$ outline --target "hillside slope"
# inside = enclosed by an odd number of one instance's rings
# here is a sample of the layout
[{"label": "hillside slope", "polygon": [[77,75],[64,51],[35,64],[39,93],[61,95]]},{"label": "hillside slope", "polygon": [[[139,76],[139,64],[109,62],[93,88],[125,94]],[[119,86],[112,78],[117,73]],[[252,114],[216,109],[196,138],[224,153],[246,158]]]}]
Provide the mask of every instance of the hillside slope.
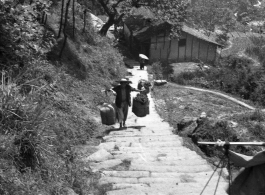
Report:
[{"label": "hillside slope", "polygon": [[[92,138],[101,133],[106,127],[100,125],[99,120],[98,106],[104,102],[110,101],[101,90],[109,87],[126,74],[122,56],[111,45],[112,41],[107,38],[100,37],[94,30],[88,16],[86,20],[86,29],[83,29],[83,16],[82,8],[79,4],[75,3],[75,34],[73,35],[72,9],[70,8],[65,32],[57,39],[59,29],[61,4],[55,0],[53,4],[46,5],[46,1],[38,1],[38,3],[28,4],[26,0],[23,5],[19,4],[15,6],[12,1],[1,1],[0,9],[4,17],[0,17],[1,27],[1,36],[3,40],[0,47],[2,78],[0,94],[1,141],[0,148],[0,194],[6,195],[55,194],[67,194],[73,190],[79,194],[88,193],[92,190],[94,194],[101,193],[97,187],[89,185],[82,178],[98,177],[88,171],[84,171],[84,166],[78,160],[81,151],[75,148],[85,144],[92,145],[98,141]],[[47,14],[42,19],[43,9],[38,10],[40,5],[45,7]],[[14,34],[12,26],[22,31],[21,35]],[[63,51],[64,35],[68,37]],[[16,69],[18,63],[20,67]]]}]

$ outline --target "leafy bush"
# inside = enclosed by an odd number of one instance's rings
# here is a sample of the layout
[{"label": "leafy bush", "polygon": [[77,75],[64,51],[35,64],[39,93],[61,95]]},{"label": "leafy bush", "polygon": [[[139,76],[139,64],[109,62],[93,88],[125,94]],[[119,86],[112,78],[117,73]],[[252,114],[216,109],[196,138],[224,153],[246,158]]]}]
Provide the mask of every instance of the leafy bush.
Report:
[{"label": "leafy bush", "polygon": [[252,43],[252,45],[246,49],[245,53],[252,57],[257,59],[262,65],[264,68],[265,66],[265,59],[264,55],[265,49],[265,38],[263,36],[257,37],[253,37],[255,36],[251,37],[250,38],[250,39]]},{"label": "leafy bush", "polygon": [[[110,82],[121,77],[126,73],[122,61],[122,57],[116,50],[112,48],[110,40],[98,36],[88,24],[84,34],[82,19],[76,21],[76,36],[68,39],[61,59],[57,58],[61,48],[60,39],[55,40],[54,36],[58,30],[59,17],[58,8],[59,4],[57,0],[50,11],[54,11],[48,17],[46,25],[41,23],[41,15],[50,5],[48,0],[36,0],[30,6],[26,0],[22,6],[18,1],[15,7],[12,0],[0,1],[0,71],[2,77],[0,83],[0,194],[7,195],[66,194],[66,188],[73,188],[77,194],[84,194],[91,190],[96,193],[100,194],[100,190],[86,182],[87,177],[95,181],[100,177],[89,170],[89,165],[79,162],[80,155],[74,150],[77,145],[86,144],[96,132],[104,128],[96,123],[92,113],[96,113],[98,105],[109,100],[99,90],[110,87]],[[50,57],[48,62],[46,54]],[[67,33],[73,33],[68,29]],[[77,17],[81,16],[80,12]]]},{"label": "leafy bush", "polygon": [[163,79],[163,72],[162,63],[160,62],[156,62],[152,64],[152,70],[151,70],[154,76],[154,79]]},{"label": "leafy bush", "polygon": [[235,56],[230,56],[221,60],[217,67],[212,67],[209,69],[204,71],[198,70],[179,73],[181,74],[176,74],[172,77],[172,81],[179,84],[190,85],[194,85],[199,87],[216,89],[221,90],[225,92],[233,94],[248,100],[251,100],[261,105],[265,105],[265,89],[264,91],[265,83],[265,77],[263,76],[264,72],[262,68],[254,69],[250,60],[243,58]]}]

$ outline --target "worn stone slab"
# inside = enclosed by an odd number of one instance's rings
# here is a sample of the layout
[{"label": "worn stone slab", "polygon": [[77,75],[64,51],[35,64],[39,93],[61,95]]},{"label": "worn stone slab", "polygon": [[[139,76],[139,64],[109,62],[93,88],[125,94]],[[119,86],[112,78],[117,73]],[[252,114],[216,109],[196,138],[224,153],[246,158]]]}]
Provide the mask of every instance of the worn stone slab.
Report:
[{"label": "worn stone slab", "polygon": [[[162,161],[160,160],[147,163],[151,166],[162,166],[166,165],[171,166],[198,166],[207,164],[207,161],[203,159],[197,158],[199,159],[187,160],[180,159],[173,161]],[[146,164],[146,162],[139,158],[131,161],[133,162],[131,163],[135,164],[142,165]]]},{"label": "worn stone slab", "polygon": [[114,158],[123,160],[127,159],[129,160],[138,159],[136,160],[142,159],[145,163],[158,161],[167,162],[173,162],[179,160],[187,160],[187,159],[191,161],[191,160],[198,159],[198,158],[201,159],[201,157],[196,155],[192,155],[184,154],[179,156],[179,155],[168,156],[167,154],[163,155],[164,154],[150,153],[121,153],[117,152],[113,154]]},{"label": "worn stone slab", "polygon": [[92,169],[94,170],[98,170],[110,168],[118,165],[122,163],[122,160],[118,159],[110,159],[112,160],[107,160],[102,162],[96,163],[91,163],[89,164]]},{"label": "worn stone slab", "polygon": [[133,188],[127,188],[125,189],[110,191],[107,192],[106,195],[146,195],[146,193],[142,191],[141,190],[136,188],[137,189]]},{"label": "worn stone slab", "polygon": [[139,189],[145,187],[149,187],[149,185],[145,184],[132,184],[122,183],[118,183],[116,184],[112,184],[112,188],[113,190],[117,190],[129,188],[134,188],[134,189],[138,188]]},{"label": "worn stone slab", "polygon": [[142,165],[132,164],[129,169],[129,170],[134,171],[143,171],[160,172],[172,172],[187,173],[191,173],[206,172],[212,170],[212,169],[209,165],[191,166],[149,166],[148,164]]},{"label": "worn stone slab", "polygon": [[112,177],[108,177],[104,176],[100,178],[99,183],[99,184],[104,185],[102,184],[117,183],[123,183],[134,184],[138,184],[139,182],[138,183],[138,178],[128,178]]},{"label": "worn stone slab", "polygon": [[178,141],[153,141],[147,142],[149,141],[145,142],[132,142],[128,141],[130,142],[115,142],[117,147],[145,147],[149,148],[156,147],[182,147],[182,142]]},{"label": "worn stone slab", "polygon": [[166,147],[154,146],[152,148],[148,147],[145,147],[141,144],[139,144],[138,147],[122,147],[122,146],[118,148],[119,151],[130,152],[140,152],[144,151],[151,152],[155,152],[153,151],[160,153],[170,153],[174,152],[178,153],[181,152],[185,152],[189,153],[190,152],[194,152],[186,148],[182,147],[174,147],[170,146]]},{"label": "worn stone slab", "polygon": [[92,154],[83,160],[86,161],[97,161],[95,162],[104,161],[110,159],[114,158],[113,157],[112,154],[108,152],[104,149],[101,149],[96,152]]},{"label": "worn stone slab", "polygon": [[112,177],[129,178],[135,178],[146,177],[150,177],[151,173],[148,171],[103,171],[102,173],[107,177]]},{"label": "worn stone slab", "polygon": [[134,136],[132,137],[137,136],[148,136],[159,135],[163,136],[168,135],[172,135],[172,132],[170,131],[166,132],[162,131],[156,132],[155,131],[151,132],[143,132],[139,131],[127,132],[117,131],[113,131],[108,135],[112,136],[121,137]]},{"label": "worn stone slab", "polygon": [[182,142],[178,141],[166,141],[168,142],[164,141],[148,141],[144,142],[138,143],[133,143],[129,146],[132,147],[140,147],[138,146],[147,147],[161,147],[159,148],[164,147],[176,147],[174,148],[181,146],[182,146]]},{"label": "worn stone slab", "polygon": [[[203,190],[203,186],[197,186],[193,185],[185,186],[184,187],[178,184],[177,184],[173,186],[165,186],[159,185],[159,188],[154,188],[154,185],[153,187],[152,183],[150,187],[144,187],[140,186],[127,188],[118,190],[114,190],[106,193],[109,195],[139,195],[137,194],[143,195],[141,194],[150,195],[176,195],[180,194],[187,195],[196,195],[200,194]],[[212,188],[206,188],[203,193],[203,195],[213,195],[215,191],[215,187],[210,187]],[[218,188],[216,195],[222,195],[226,194],[225,189],[223,188]]]},{"label": "worn stone slab", "polygon": [[194,154],[194,152],[190,151],[188,151],[184,148],[181,149],[183,150],[171,150],[173,151],[167,150],[143,150],[135,150],[121,151],[119,150],[111,151],[112,156],[113,155],[118,155],[127,153],[128,154],[138,154],[136,153],[147,156],[164,157],[171,157],[175,156],[175,157],[179,156],[183,156],[183,158],[193,156]]},{"label": "worn stone slab", "polygon": [[106,136],[103,139],[109,142],[114,141],[122,141],[139,142],[162,141],[168,141],[172,140],[173,141],[177,141],[182,140],[182,138],[176,135],[143,135],[139,136]]},{"label": "worn stone slab", "polygon": [[117,143],[114,142],[104,142],[106,143],[102,143],[96,147],[100,150],[101,149],[107,150],[105,151],[110,151],[114,149],[115,148],[115,144]]}]

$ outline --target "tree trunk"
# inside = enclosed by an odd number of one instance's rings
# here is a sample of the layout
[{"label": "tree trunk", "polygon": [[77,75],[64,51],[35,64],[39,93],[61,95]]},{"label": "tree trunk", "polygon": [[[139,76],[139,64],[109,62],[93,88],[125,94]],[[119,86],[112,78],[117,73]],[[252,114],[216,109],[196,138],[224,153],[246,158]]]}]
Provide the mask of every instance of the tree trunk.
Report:
[{"label": "tree trunk", "polygon": [[47,14],[45,12],[45,18],[44,23],[46,26],[47,20]]},{"label": "tree trunk", "polygon": [[72,5],[72,10],[73,14],[72,12],[73,16],[73,39],[75,36],[75,11],[74,7],[75,3],[75,0],[73,0]]},{"label": "tree trunk", "polygon": [[86,24],[86,16],[87,10],[85,8],[84,13],[84,21],[83,32],[85,32]]},{"label": "tree trunk", "polygon": [[67,39],[66,29],[67,25],[67,21],[69,8],[70,2],[72,0],[68,0],[67,4],[66,4],[65,19],[63,32],[64,34],[64,42],[62,47],[60,53],[59,57],[61,58],[62,57],[62,53],[65,47]]},{"label": "tree trunk", "polygon": [[58,34],[57,38],[59,38],[61,33],[62,27],[63,23],[62,25],[63,21],[63,17],[64,5],[64,0],[62,0],[61,14],[60,25]]},{"label": "tree trunk", "polygon": [[109,16],[109,17],[108,21],[104,24],[99,32],[102,36],[106,36],[108,30],[115,22],[115,18],[114,20],[115,16],[111,16],[113,15]]}]

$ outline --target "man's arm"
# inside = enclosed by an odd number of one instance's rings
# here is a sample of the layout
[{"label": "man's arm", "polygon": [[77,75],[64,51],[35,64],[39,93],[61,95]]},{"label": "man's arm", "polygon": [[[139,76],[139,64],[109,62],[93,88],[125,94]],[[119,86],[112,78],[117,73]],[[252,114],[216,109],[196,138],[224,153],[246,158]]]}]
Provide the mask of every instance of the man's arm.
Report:
[{"label": "man's arm", "polygon": [[[230,150],[229,151],[229,156],[231,161],[235,163],[236,166],[246,167],[246,168],[263,164],[265,163],[265,151],[260,152],[253,156],[249,156],[237,153]],[[223,147],[225,143],[220,140],[218,140],[216,144],[216,146]]]},{"label": "man's arm", "polygon": [[107,92],[111,92],[115,95],[117,95],[117,94],[114,88],[109,88],[111,89],[106,89],[101,91],[106,93],[107,96]]},{"label": "man's arm", "polygon": [[248,156],[244,155],[231,151],[229,151],[230,158],[235,164],[235,165],[248,168],[249,167],[260,165],[265,163],[265,151],[260,152],[253,156]]},{"label": "man's arm", "polygon": [[142,90],[139,90],[130,86],[131,87],[131,91],[141,92],[145,90],[140,89]]}]

